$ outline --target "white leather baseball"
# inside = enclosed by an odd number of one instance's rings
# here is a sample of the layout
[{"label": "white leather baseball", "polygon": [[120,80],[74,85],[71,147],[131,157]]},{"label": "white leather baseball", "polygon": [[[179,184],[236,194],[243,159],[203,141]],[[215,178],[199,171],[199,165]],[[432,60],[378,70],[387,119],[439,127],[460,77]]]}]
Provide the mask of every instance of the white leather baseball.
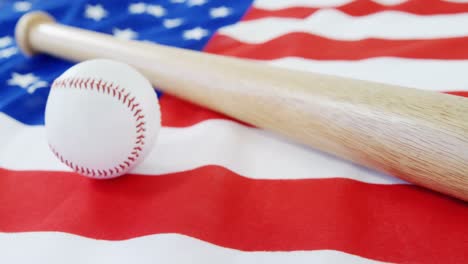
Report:
[{"label": "white leather baseball", "polygon": [[152,148],[160,129],[160,112],[158,100],[156,94],[148,80],[137,71],[126,64],[120,62],[104,59],[94,59],[77,64],[70,68],[57,78],[52,85],[47,102],[45,114],[45,123],[48,143],[54,154],[64,163],[78,173],[93,178],[113,178],[127,173],[145,158]]}]

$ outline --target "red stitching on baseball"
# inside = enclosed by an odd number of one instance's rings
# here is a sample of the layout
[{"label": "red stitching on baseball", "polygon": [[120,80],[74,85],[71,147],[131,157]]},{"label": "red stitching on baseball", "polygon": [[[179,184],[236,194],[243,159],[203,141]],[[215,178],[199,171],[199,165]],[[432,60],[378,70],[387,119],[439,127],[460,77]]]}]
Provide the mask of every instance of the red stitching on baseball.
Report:
[{"label": "red stitching on baseball", "polygon": [[102,80],[99,80],[97,84],[96,85],[98,93],[99,92],[101,87],[100,85],[101,85]]},{"label": "red stitching on baseball", "polygon": [[105,87],[107,93],[110,93],[110,91],[113,85],[113,83],[112,83],[108,86],[106,86],[107,83],[106,82],[104,87]]},{"label": "red stitching on baseball", "polygon": [[141,110],[142,109],[138,109],[138,110],[134,112],[134,117],[135,117],[140,114]]},{"label": "red stitching on baseball", "polygon": [[129,98],[128,104],[129,109],[131,105],[135,99],[135,97],[134,97],[130,99]]},{"label": "red stitching on baseball", "polygon": [[[146,128],[146,122],[144,122],[144,115],[142,115],[142,110],[139,103],[135,102],[135,97],[125,89],[112,83],[101,80],[96,81],[95,79],[91,78],[69,77],[70,78],[59,79],[55,80],[51,88],[69,88],[95,90],[95,91],[106,94],[117,99],[132,112],[137,124],[135,127],[136,135],[135,144],[129,156],[114,167],[112,168],[102,170],[84,167],[74,163],[61,155],[53,146],[49,145],[50,148],[54,154],[58,159],[76,172],[89,176],[96,177],[106,177],[110,175],[116,174],[132,165],[140,155],[144,143]],[[131,99],[127,100],[130,97],[131,95]]]}]

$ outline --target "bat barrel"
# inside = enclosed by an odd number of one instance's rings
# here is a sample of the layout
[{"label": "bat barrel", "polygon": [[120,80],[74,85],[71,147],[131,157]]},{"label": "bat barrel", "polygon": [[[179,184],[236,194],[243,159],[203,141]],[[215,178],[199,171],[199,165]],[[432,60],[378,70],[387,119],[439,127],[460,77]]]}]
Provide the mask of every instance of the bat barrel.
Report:
[{"label": "bat barrel", "polygon": [[306,72],[286,70],[250,61],[224,57],[143,42],[119,40],[105,34],[70,27],[54,23],[52,18],[43,13],[32,13],[24,16],[17,25],[16,36],[20,47],[27,54],[42,52],[73,61],[79,61],[95,58],[107,58],[119,60],[135,66],[155,85],[167,92],[192,102],[266,129],[285,135],[297,141],[342,158],[390,174],[431,189],[468,201],[468,99],[439,93]]}]

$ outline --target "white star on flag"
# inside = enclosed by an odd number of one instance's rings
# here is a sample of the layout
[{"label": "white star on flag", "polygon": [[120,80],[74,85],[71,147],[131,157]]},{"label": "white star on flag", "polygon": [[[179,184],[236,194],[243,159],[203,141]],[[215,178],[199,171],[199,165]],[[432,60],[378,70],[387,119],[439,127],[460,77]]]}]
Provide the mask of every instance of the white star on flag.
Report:
[{"label": "white star on flag", "polygon": [[26,1],[18,1],[14,3],[14,9],[18,12],[25,12],[31,9],[32,5],[30,2]]},{"label": "white star on flag", "polygon": [[165,15],[166,13],[166,11],[162,6],[158,5],[149,5],[147,8],[147,13],[156,17],[161,17]]},{"label": "white star on flag", "polygon": [[174,4],[179,3],[183,3],[186,1],[184,0],[170,0],[171,3],[176,3]]},{"label": "white star on flag", "polygon": [[197,27],[189,30],[185,30],[183,33],[183,38],[187,40],[199,40],[207,36],[209,32],[209,31],[200,27]]},{"label": "white star on flag", "polygon": [[141,14],[145,12],[147,7],[148,6],[145,3],[141,2],[138,3],[134,3],[129,5],[128,9],[131,14]]},{"label": "white star on flag", "polygon": [[19,86],[22,88],[26,88],[32,84],[33,83],[38,81],[40,79],[31,73],[25,74],[21,74],[14,72],[13,74],[12,72],[12,77],[8,80],[8,84],[14,86],[14,85]]},{"label": "white star on flag", "polygon": [[204,0],[188,0],[188,5],[191,6],[199,6],[203,5],[208,1]]},{"label": "white star on flag", "polygon": [[8,46],[12,44],[13,40],[13,38],[9,36],[3,36],[5,37],[0,37],[0,48],[3,48]]},{"label": "white star on flag", "polygon": [[8,58],[14,55],[18,52],[18,49],[15,47],[11,47],[4,49],[0,50],[0,58]]},{"label": "white star on flag", "polygon": [[183,20],[179,18],[174,18],[176,19],[164,19],[163,23],[164,27],[169,28],[174,28],[180,26],[182,24]]},{"label": "white star on flag", "polygon": [[136,32],[129,28],[124,29],[114,28],[113,30],[113,34],[116,38],[126,40],[136,39],[138,35],[137,32]]},{"label": "white star on flag", "polygon": [[8,81],[8,84],[12,86],[19,86],[24,89],[26,89],[28,93],[33,94],[36,89],[44,87],[47,87],[48,83],[39,79],[39,78],[32,73],[22,74],[14,72],[13,71],[12,76]]},{"label": "white star on flag", "polygon": [[95,5],[88,5],[86,6],[85,15],[86,18],[92,19],[96,21],[99,21],[103,18],[107,16],[107,11],[99,4]]},{"label": "white star on flag", "polygon": [[213,18],[220,18],[228,16],[231,12],[232,11],[228,8],[224,6],[220,6],[222,7],[212,8],[210,10],[210,16]]}]

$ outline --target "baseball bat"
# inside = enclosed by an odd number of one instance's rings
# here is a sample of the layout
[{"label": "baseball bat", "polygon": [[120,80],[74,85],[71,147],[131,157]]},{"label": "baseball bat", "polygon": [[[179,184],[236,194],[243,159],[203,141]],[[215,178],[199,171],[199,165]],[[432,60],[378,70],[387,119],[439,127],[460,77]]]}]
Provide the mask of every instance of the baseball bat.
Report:
[{"label": "baseball bat", "polygon": [[295,71],[269,66],[259,62],[210,54],[143,42],[120,40],[106,34],[94,32],[56,23],[52,17],[42,12],[33,12],[23,16],[17,24],[15,33],[18,45],[25,54],[44,53],[76,62],[94,58],[107,58],[125,62],[139,69],[155,86],[170,94],[265,129],[275,131],[301,143],[372,169],[378,170],[430,189],[468,201],[468,99],[446,94],[365,81],[300,71]]}]

